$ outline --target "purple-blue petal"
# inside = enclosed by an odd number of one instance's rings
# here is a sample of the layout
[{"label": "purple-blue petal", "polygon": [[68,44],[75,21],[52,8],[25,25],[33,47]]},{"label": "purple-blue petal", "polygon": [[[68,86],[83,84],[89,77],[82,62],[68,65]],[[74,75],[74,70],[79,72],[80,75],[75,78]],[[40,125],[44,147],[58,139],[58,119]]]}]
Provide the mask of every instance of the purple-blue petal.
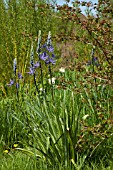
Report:
[{"label": "purple-blue petal", "polygon": [[18,73],[18,78],[20,79],[24,78],[23,77],[21,73]]},{"label": "purple-blue petal", "polygon": [[47,47],[46,42],[42,47],[42,48],[46,48]]},{"label": "purple-blue petal", "polygon": [[46,52],[43,53],[39,56],[41,60],[46,61],[48,58],[48,54],[47,56]]},{"label": "purple-blue petal", "polygon": [[56,62],[57,61],[52,58],[49,58],[48,61],[47,59],[45,63],[47,64],[51,64],[49,63],[55,64]]},{"label": "purple-blue petal", "polygon": [[41,63],[37,62],[34,64],[34,68],[36,68],[40,66],[40,64]]},{"label": "purple-blue petal", "polygon": [[30,72],[27,72],[28,74],[33,75],[34,73],[34,68],[30,67]]},{"label": "purple-blue petal", "polygon": [[92,64],[98,67],[100,65],[98,61],[98,58],[97,57],[93,57],[92,60],[88,61],[87,66],[92,65]]},{"label": "purple-blue petal", "polygon": [[14,84],[14,80],[10,79],[10,83],[6,85],[11,86]]},{"label": "purple-blue petal", "polygon": [[55,58],[56,58],[55,54],[52,54],[52,57]]},{"label": "purple-blue petal", "polygon": [[41,47],[44,48],[49,52],[53,52],[54,50],[54,48],[51,44],[47,45],[46,43]]},{"label": "purple-blue petal", "polygon": [[97,57],[93,57],[93,61],[97,61],[98,60]]},{"label": "purple-blue petal", "polygon": [[54,50],[53,46],[51,45],[50,45],[46,47],[49,52],[53,52]]},{"label": "purple-blue petal", "polygon": [[19,86],[19,83],[16,83],[16,87],[18,90]]}]

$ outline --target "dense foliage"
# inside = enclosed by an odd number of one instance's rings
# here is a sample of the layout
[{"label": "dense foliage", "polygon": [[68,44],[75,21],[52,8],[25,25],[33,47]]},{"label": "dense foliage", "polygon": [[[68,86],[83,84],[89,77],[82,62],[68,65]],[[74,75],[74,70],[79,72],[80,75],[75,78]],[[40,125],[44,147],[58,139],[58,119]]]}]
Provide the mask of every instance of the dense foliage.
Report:
[{"label": "dense foliage", "polygon": [[[0,16],[1,20],[0,25],[0,60],[1,64],[0,67],[1,71],[0,78],[0,137],[1,147],[0,145],[2,170],[14,168],[23,166],[24,169],[91,169],[108,169],[112,168],[113,154],[113,65],[113,21],[112,17],[113,9],[113,4],[106,0],[100,1],[97,5],[90,2],[74,2],[72,7],[68,7],[68,0],[64,6],[55,5],[55,1],[49,3],[41,0],[37,1],[33,0],[29,1],[25,0],[15,1],[17,0],[7,1],[0,0]],[[80,5],[86,6],[86,15],[81,14]],[[18,163],[9,165],[10,159]],[[92,13],[91,9],[95,9],[95,14]],[[25,164],[22,163],[22,159],[25,160]]]}]

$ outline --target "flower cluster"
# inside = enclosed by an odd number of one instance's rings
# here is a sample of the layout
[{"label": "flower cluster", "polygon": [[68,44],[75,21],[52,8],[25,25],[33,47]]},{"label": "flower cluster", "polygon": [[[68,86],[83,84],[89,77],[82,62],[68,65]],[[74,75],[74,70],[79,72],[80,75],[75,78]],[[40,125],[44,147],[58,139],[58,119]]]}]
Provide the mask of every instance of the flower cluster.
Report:
[{"label": "flower cluster", "polygon": [[[47,41],[42,47],[41,44],[41,31],[39,30],[38,40],[37,49],[38,60],[35,62],[34,56],[35,58],[34,53],[33,44],[31,45],[30,60],[30,64],[29,71],[27,72],[29,75],[33,75],[34,77],[34,83],[36,87],[37,92],[38,90],[38,88],[36,80],[36,70],[39,66],[40,67],[41,75],[41,83],[44,90],[43,84],[43,80],[42,65],[41,66],[42,62],[41,61],[45,62],[45,65],[49,65],[48,69],[51,76],[51,80],[52,78],[52,76],[50,64],[55,64],[56,62],[55,57],[56,57],[54,53],[54,48],[51,42],[51,33],[49,32],[48,36]],[[23,77],[21,73],[17,73],[17,62],[16,57],[13,62],[13,69],[14,75],[13,79],[10,79],[10,83],[6,85],[11,86],[15,85],[18,90],[19,86],[19,79],[22,79]]]},{"label": "flower cluster", "polygon": [[38,68],[40,65],[41,64],[37,61],[36,63],[32,63],[31,67],[29,67],[30,71],[28,72],[27,73],[31,75],[34,75],[36,68]]},{"label": "flower cluster", "polygon": [[56,62],[55,57],[56,57],[54,53],[54,48],[51,42],[51,35],[50,31],[48,35],[47,42],[43,45],[41,47],[41,32],[39,31],[38,41],[37,50],[38,51],[36,51],[38,55],[38,59],[40,59],[35,63],[34,64],[34,59],[33,44],[31,49],[30,64],[31,66],[28,68],[30,69],[28,73],[27,71],[28,74],[32,75],[36,74],[35,73],[36,68],[40,66],[40,62],[41,60],[45,62],[46,65],[51,64],[53,64],[53,66]]},{"label": "flower cluster", "polygon": [[93,57],[92,60],[88,61],[87,66],[94,65],[98,67],[100,65],[98,61],[97,57]]},{"label": "flower cluster", "polygon": [[[54,51],[54,49],[52,45],[47,46],[49,45],[45,44],[43,44],[45,45],[41,48],[44,48],[44,52],[38,57],[42,60],[45,61],[45,64],[55,64],[56,62],[55,57],[56,57],[54,53],[51,54],[51,58],[49,54],[48,56],[48,53],[47,52],[52,52]],[[47,51],[46,53],[46,49]]]},{"label": "flower cluster", "polygon": [[7,85],[7,86],[11,86],[15,84],[16,84],[16,88],[18,89],[19,88],[19,84],[20,83],[16,82],[16,75],[18,79],[22,79],[23,77],[21,73],[19,71],[17,75],[17,62],[16,57],[13,62],[13,65],[14,77],[13,79],[10,79],[10,83],[8,84]]},{"label": "flower cluster", "polygon": [[[47,49],[47,51],[50,55],[48,56],[46,61],[44,62],[47,64],[51,64],[49,63],[55,64],[56,62],[55,57],[56,57],[54,53],[52,52],[54,52],[54,48],[51,41],[51,33],[49,30],[48,39],[47,37],[47,41],[46,45],[45,43],[43,47],[46,51]],[[52,54],[50,54],[51,52]],[[51,57],[49,56],[51,55]]]},{"label": "flower cluster", "polygon": [[[19,83],[14,80],[15,79],[10,79],[10,83],[6,85],[8,86],[11,86],[15,84],[16,82],[16,88],[19,88]],[[21,73],[19,71],[18,75],[18,79],[22,79],[23,77]]]},{"label": "flower cluster", "polygon": [[98,67],[100,65],[97,57],[94,56],[95,46],[93,46],[91,54],[91,59],[92,60],[88,61],[87,66],[94,65],[92,66],[97,66]]}]

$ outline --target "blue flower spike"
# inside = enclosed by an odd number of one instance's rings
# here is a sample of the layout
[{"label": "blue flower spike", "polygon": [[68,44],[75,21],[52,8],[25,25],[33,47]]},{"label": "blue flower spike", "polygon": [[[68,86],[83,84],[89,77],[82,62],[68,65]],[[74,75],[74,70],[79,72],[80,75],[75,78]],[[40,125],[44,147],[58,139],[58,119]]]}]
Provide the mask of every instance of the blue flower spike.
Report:
[{"label": "blue flower spike", "polygon": [[15,77],[16,76],[17,64],[17,59],[15,58],[13,62],[13,67]]},{"label": "blue flower spike", "polygon": [[95,46],[93,46],[91,53],[91,57],[92,59],[88,61],[87,66],[94,65],[92,66],[97,66],[98,67],[100,65],[97,57],[94,56]]},{"label": "blue flower spike", "polygon": [[88,61],[87,66],[94,65],[98,67],[100,65],[98,61],[98,58],[97,57],[93,57],[92,60]]},{"label": "blue flower spike", "polygon": [[34,60],[34,53],[33,46],[33,42],[31,46],[30,59],[30,65],[33,66]]},{"label": "blue flower spike", "polygon": [[38,39],[37,50],[36,49],[38,56],[40,54],[41,50],[41,30],[39,30],[38,37]]},{"label": "blue flower spike", "polygon": [[47,46],[52,44],[51,41],[51,32],[49,30],[47,41]]},{"label": "blue flower spike", "polygon": [[47,40],[47,44],[46,48],[49,52],[53,52],[54,50],[53,46],[52,45],[51,36],[51,32],[49,31]]}]

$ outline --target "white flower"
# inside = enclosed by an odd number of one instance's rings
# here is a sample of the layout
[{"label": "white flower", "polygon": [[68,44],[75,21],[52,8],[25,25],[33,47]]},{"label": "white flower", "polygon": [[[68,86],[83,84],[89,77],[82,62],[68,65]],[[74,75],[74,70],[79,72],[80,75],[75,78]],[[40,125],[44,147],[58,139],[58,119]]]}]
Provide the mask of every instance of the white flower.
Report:
[{"label": "white flower", "polygon": [[81,118],[84,120],[88,117],[89,117],[88,113],[87,115],[85,115]]},{"label": "white flower", "polygon": [[65,68],[61,67],[59,70],[59,72],[64,73],[65,73]]},{"label": "white flower", "polygon": [[51,79],[52,78],[48,79],[49,84],[52,84],[50,83],[55,84],[55,82],[56,78],[54,77]]}]

